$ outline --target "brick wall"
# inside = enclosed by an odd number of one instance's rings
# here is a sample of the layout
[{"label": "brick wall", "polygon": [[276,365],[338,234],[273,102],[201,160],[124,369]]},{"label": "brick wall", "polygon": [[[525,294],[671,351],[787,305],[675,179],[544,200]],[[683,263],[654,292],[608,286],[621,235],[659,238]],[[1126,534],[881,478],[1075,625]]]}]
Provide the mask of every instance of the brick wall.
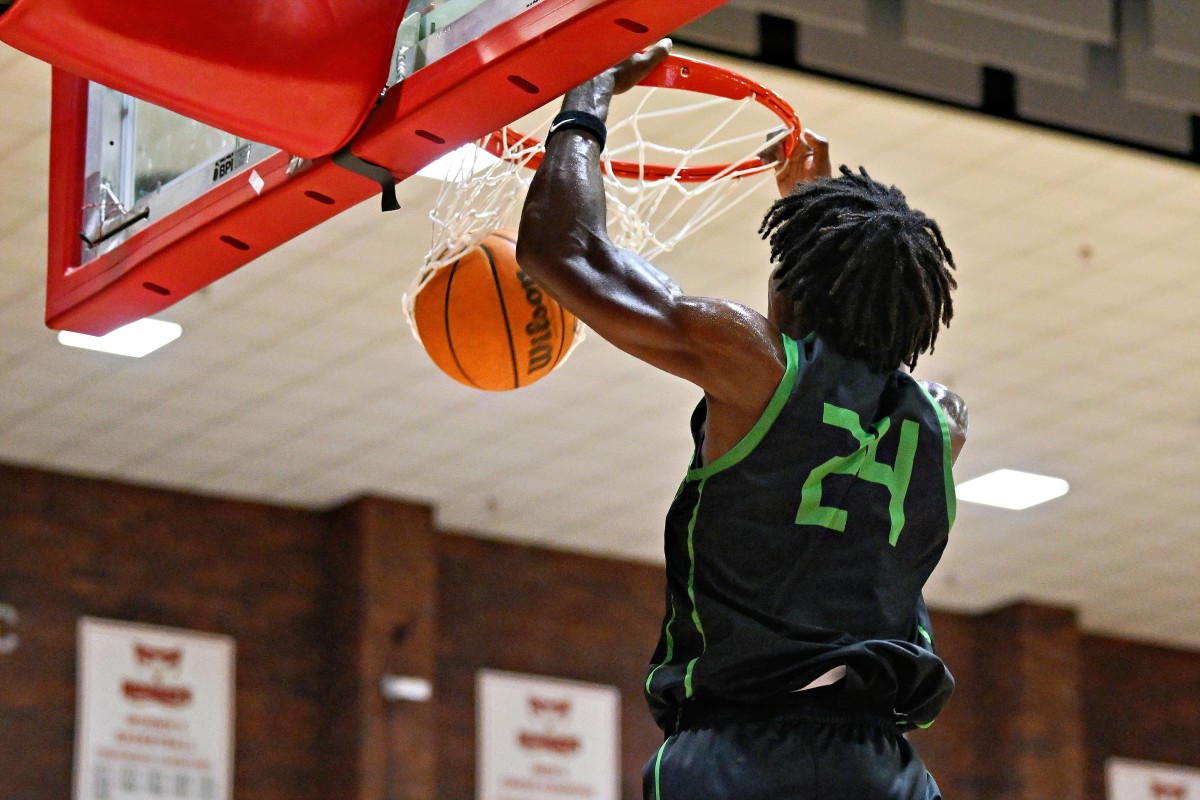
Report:
[{"label": "brick wall", "polygon": [[[75,627],[78,616],[91,615],[230,634],[238,639],[236,796],[273,800],[470,800],[474,795],[474,680],[483,667],[615,685],[621,689],[623,798],[640,798],[640,769],[661,740],[642,703],[641,684],[664,606],[660,568],[436,532],[428,508],[369,498],[325,514],[153,490],[0,465],[0,601],[20,611],[20,648],[0,658],[0,799],[53,800],[70,797],[75,681]],[[955,699],[932,728],[911,736],[948,797],[965,800],[1103,797],[1103,764],[1110,755],[1200,766],[1200,654],[1081,634],[1070,611],[1020,603],[981,616],[934,613],[938,647],[959,680]],[[430,704],[387,704],[379,693],[379,676],[386,671],[432,677],[437,690]]]},{"label": "brick wall", "polygon": [[322,711],[320,686],[325,647],[320,604],[322,569],[317,551],[324,524],[318,515],[262,505],[224,501],[0,466],[0,601],[18,608],[20,645],[12,655],[0,656],[0,794],[4,800],[57,800],[71,796],[77,617],[88,615],[229,634],[237,638],[236,795],[271,800],[318,800],[316,785],[321,768],[312,737]]},{"label": "brick wall", "polygon": [[944,796],[956,800],[984,800],[984,795],[980,794],[979,763],[976,746],[980,735],[979,716],[976,712],[983,695],[974,676],[975,625],[969,616],[931,611],[931,619],[938,652],[947,663],[956,679],[955,692],[948,706],[939,716],[931,728],[912,732],[909,737],[938,783]]},{"label": "brick wall", "polygon": [[439,594],[439,800],[471,800],[474,796],[475,757],[474,736],[475,674],[482,667],[614,685],[621,690],[622,795],[627,800],[641,798],[641,767],[663,741],[641,698],[646,666],[654,645],[665,602],[660,568],[457,536],[442,536],[439,542],[440,589]]},{"label": "brick wall", "polygon": [[1175,764],[1200,768],[1200,654],[1101,637],[1087,636],[1082,640],[1083,669],[1084,727],[1087,745],[1086,797],[1099,798],[1104,797],[1104,768],[1107,757],[1118,757]]}]

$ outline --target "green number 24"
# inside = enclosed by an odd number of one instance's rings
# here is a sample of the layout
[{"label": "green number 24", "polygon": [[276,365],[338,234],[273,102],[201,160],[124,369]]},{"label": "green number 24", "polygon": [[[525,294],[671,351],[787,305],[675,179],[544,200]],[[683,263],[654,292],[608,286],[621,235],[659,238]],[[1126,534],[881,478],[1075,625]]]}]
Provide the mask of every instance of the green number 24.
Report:
[{"label": "green number 24", "polygon": [[889,545],[896,545],[905,522],[904,503],[910,481],[920,427],[916,421],[904,420],[900,427],[900,437],[894,467],[876,461],[876,452],[879,442],[890,431],[891,419],[886,417],[867,430],[863,429],[859,415],[853,411],[826,403],[823,412],[823,423],[847,430],[859,444],[859,448],[847,456],[835,456],[813,470],[805,480],[795,524],[820,526],[841,532],[845,530],[849,512],[839,508],[821,505],[823,479],[829,475],[853,475],[863,480],[885,486],[889,492],[890,533]]}]

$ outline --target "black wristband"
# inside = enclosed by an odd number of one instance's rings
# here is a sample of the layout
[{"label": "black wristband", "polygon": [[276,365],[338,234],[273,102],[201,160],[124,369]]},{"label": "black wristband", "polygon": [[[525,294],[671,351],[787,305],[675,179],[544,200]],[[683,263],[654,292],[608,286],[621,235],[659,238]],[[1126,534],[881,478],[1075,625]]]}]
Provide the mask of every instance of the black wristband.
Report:
[{"label": "black wristband", "polygon": [[576,129],[585,131],[595,136],[599,143],[601,151],[605,148],[607,133],[605,123],[599,117],[588,112],[572,110],[566,110],[558,114],[554,119],[545,138],[545,143],[548,144],[555,134],[568,129]]}]

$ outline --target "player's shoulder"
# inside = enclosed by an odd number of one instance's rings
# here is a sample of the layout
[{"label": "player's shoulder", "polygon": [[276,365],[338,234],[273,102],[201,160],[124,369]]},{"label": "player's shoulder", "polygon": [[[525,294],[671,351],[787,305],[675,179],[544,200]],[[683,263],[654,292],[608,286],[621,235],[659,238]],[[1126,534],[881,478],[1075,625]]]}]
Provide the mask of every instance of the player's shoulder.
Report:
[{"label": "player's shoulder", "polygon": [[[710,428],[744,429],[730,441],[730,447],[755,423],[775,394],[787,371],[788,357],[779,329],[765,317],[749,307],[724,299],[696,296],[682,296],[677,300],[682,324],[676,346],[687,352],[688,378],[704,389],[709,408]],[[726,418],[729,423],[726,427],[713,421]]]},{"label": "player's shoulder", "polygon": [[[743,376],[735,379],[740,383],[747,374],[761,373],[768,376],[767,384],[774,386],[787,364],[787,359],[783,339],[778,328],[758,311],[739,303],[718,298],[683,296],[678,301],[687,308],[687,317],[691,322],[691,330],[685,331],[684,339],[693,341],[717,367],[717,373],[722,376]],[[730,369],[736,363],[741,369]]]}]

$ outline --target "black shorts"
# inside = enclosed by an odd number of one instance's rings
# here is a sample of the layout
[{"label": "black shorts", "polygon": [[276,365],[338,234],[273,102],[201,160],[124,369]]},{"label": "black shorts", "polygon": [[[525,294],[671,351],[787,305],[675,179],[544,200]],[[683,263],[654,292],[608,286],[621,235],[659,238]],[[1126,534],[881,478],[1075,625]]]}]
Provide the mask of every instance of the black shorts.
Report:
[{"label": "black shorts", "polygon": [[643,795],[646,800],[941,800],[939,789],[915,750],[890,721],[873,715],[836,712],[785,711],[768,716],[707,715],[671,735],[643,769]]}]

